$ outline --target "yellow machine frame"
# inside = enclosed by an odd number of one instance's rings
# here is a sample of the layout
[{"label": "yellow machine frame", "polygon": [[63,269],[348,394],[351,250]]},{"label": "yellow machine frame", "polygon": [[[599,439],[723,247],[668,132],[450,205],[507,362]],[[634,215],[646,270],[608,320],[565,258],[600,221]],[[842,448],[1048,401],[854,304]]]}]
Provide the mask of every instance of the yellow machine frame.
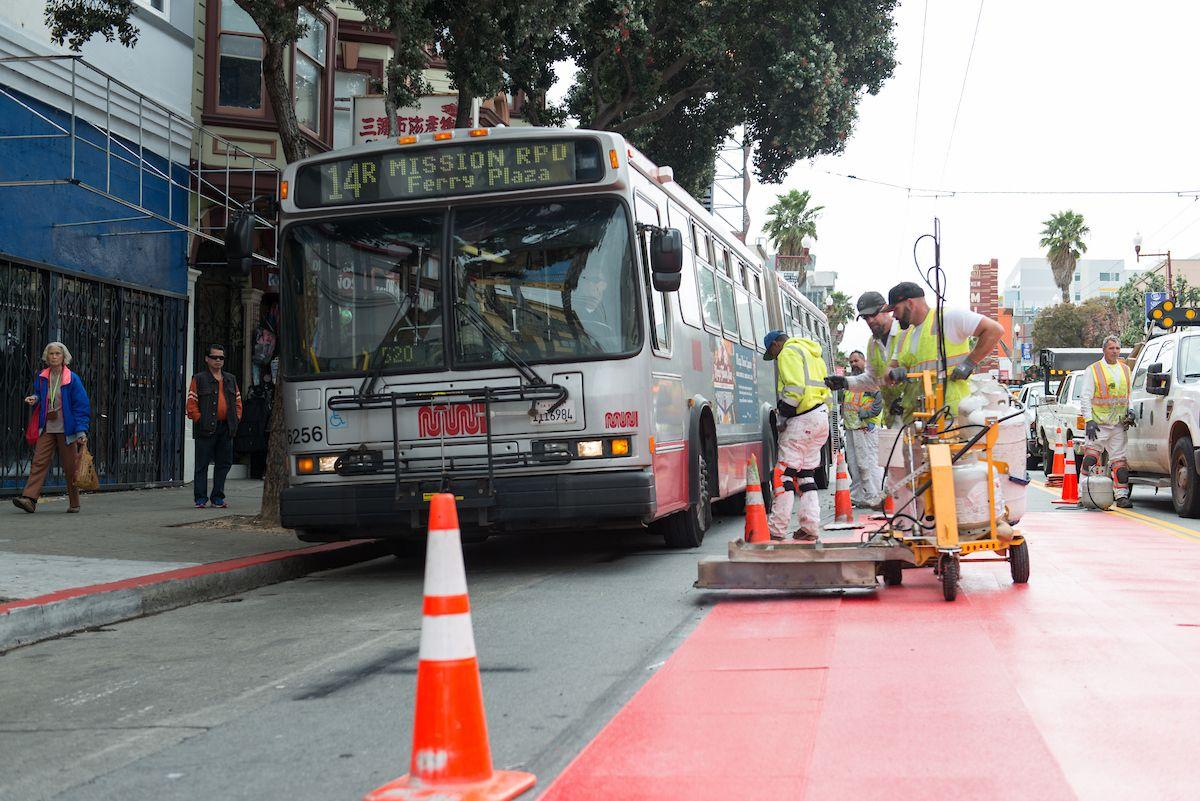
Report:
[{"label": "yellow machine frame", "polygon": [[[960,562],[965,561],[1013,561],[1013,551],[1023,554],[1026,547],[1024,537],[1014,530],[1011,539],[999,539],[997,529],[994,479],[996,471],[1007,473],[1010,466],[993,458],[993,451],[1000,431],[993,423],[981,443],[976,443],[970,450],[983,450],[988,470],[989,534],[987,538],[960,542],[957,518],[951,448],[959,438],[946,431],[949,421],[938,423],[931,429],[928,424],[944,406],[943,387],[934,371],[909,372],[909,379],[921,382],[925,402],[923,409],[914,412],[913,417],[927,424],[922,431],[914,435],[920,439],[927,453],[927,470],[914,478],[918,485],[929,484],[923,495],[926,515],[934,519],[934,537],[915,536],[893,528],[890,534],[911,552],[911,565],[920,568],[931,564],[941,578],[946,601],[956,598]],[[1023,584],[1028,575],[1019,577],[1014,566],[1014,579]],[[977,554],[992,554],[965,560],[961,557]]]}]

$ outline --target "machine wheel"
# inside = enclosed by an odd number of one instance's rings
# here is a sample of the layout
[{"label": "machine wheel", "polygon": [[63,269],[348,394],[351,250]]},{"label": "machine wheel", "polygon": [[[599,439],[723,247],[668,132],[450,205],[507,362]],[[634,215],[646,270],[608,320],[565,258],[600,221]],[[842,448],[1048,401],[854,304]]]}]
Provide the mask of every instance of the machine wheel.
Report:
[{"label": "machine wheel", "polygon": [[958,593],[958,584],[960,572],[959,558],[948,554],[943,554],[939,559],[939,573],[941,578],[944,600],[949,601],[954,601]]},{"label": "machine wheel", "polygon": [[890,560],[882,562],[882,575],[884,582],[887,586],[897,586],[902,584],[903,578],[903,567],[901,562],[896,560]]},{"label": "machine wheel", "polygon": [[1187,518],[1200,517],[1200,483],[1198,479],[1193,444],[1188,435],[1182,435],[1172,450],[1171,469],[1172,482],[1171,487],[1172,502],[1177,515]]},{"label": "machine wheel", "polygon": [[1030,563],[1027,542],[1022,542],[1018,544],[1009,546],[1009,556],[1010,568],[1013,582],[1017,584],[1024,584],[1028,582],[1030,571]]},{"label": "machine wheel", "polygon": [[667,546],[674,548],[694,548],[700,546],[707,530],[711,525],[713,517],[709,479],[710,469],[706,450],[702,444],[697,479],[699,485],[696,489],[697,503],[685,510],[669,516],[662,521],[664,541]]}]

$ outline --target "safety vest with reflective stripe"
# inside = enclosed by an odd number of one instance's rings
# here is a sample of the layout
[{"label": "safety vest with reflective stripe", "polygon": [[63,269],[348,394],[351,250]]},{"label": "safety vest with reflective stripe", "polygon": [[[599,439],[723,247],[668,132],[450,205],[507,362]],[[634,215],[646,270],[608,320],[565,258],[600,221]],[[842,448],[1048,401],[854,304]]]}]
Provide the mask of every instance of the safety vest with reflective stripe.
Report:
[{"label": "safety vest with reflective stripe", "polygon": [[[909,328],[905,333],[905,339],[898,349],[897,362],[911,372],[930,371],[937,370],[939,382],[944,375],[940,370],[935,312],[931,309],[925,319],[919,326]],[[971,350],[971,346],[968,340],[957,342],[946,340],[945,351],[947,359],[947,370],[951,371],[966,360]],[[950,408],[951,414],[957,414],[959,402],[970,393],[969,383],[965,380],[948,381],[945,402]],[[904,390],[904,402],[907,419],[915,410],[923,389],[922,385],[911,380]]]},{"label": "safety vest with reflective stripe", "polygon": [[882,415],[882,411],[871,417],[867,417],[875,403],[874,393],[847,390],[844,395],[842,406],[842,422],[847,430],[858,430],[865,427],[869,423],[878,424]]},{"label": "safety vest with reflective stripe", "polygon": [[800,411],[806,411],[822,403],[828,403],[831,393],[824,383],[827,372],[819,344],[809,339],[794,337],[788,339],[778,357],[777,390],[780,399]]},{"label": "safety vest with reflective stripe", "polygon": [[[890,335],[886,346],[872,335],[867,346],[867,358],[870,372],[874,375],[881,377],[886,374],[895,355],[896,347],[902,337],[898,328],[894,328]],[[880,389],[883,401],[883,412],[879,418],[885,419],[894,400],[900,397],[901,391],[899,387],[893,386],[887,386]]]},{"label": "safety vest with reflective stripe", "polygon": [[1101,425],[1117,425],[1129,410],[1130,388],[1130,371],[1127,365],[1123,362],[1110,366],[1116,369],[1116,376],[1110,371],[1110,367],[1103,359],[1091,365],[1090,371],[1093,383],[1092,410],[1091,419]]}]

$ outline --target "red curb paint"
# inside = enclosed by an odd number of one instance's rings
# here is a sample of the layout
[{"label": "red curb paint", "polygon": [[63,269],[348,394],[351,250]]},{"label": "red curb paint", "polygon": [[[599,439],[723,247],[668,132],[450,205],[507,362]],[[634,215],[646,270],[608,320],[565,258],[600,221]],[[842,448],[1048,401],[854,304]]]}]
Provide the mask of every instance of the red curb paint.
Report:
[{"label": "red curb paint", "polygon": [[18,608],[50,604],[68,599],[103,593],[149,586],[170,581],[226,572],[298,556],[318,554],[334,551],[373,540],[352,540],[343,542],[330,543],[292,550],[269,552],[252,556],[149,574],[118,581],[67,589],[31,598],[18,600],[0,605],[0,616]]},{"label": "red curb paint", "polygon": [[760,594],[725,599],[546,790],[542,801],[861,799],[993,799],[1189,798],[1194,796],[1195,720],[1200,719],[1200,581],[1200,545],[1139,521],[1112,514],[1030,512],[1020,526],[1030,542],[1032,574],[1029,585],[1014,586],[1006,563],[964,564],[960,600],[946,604],[931,570],[905,570],[904,584],[867,594],[791,598]]}]

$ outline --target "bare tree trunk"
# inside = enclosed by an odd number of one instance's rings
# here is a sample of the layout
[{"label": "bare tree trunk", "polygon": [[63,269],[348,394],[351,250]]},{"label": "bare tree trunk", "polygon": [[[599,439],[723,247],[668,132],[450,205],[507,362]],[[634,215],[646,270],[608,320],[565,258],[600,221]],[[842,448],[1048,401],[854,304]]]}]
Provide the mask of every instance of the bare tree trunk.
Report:
[{"label": "bare tree trunk", "polygon": [[290,48],[285,45],[272,44],[264,49],[263,68],[266,89],[278,126],[281,145],[285,161],[289,164],[308,156],[308,145],[300,130],[284,65],[284,56],[290,52]]},{"label": "bare tree trunk", "polygon": [[471,93],[461,86],[458,90],[457,107],[457,115],[455,125],[456,128],[467,128],[471,126],[472,122],[472,109],[473,97]]},{"label": "bare tree trunk", "polygon": [[283,409],[285,393],[285,384],[281,379],[276,385],[273,397],[269,426],[268,450],[264,473],[262,498],[260,512],[256,522],[263,526],[276,527],[280,526],[280,499],[282,491],[287,486],[288,474],[284,434],[285,430]]}]

